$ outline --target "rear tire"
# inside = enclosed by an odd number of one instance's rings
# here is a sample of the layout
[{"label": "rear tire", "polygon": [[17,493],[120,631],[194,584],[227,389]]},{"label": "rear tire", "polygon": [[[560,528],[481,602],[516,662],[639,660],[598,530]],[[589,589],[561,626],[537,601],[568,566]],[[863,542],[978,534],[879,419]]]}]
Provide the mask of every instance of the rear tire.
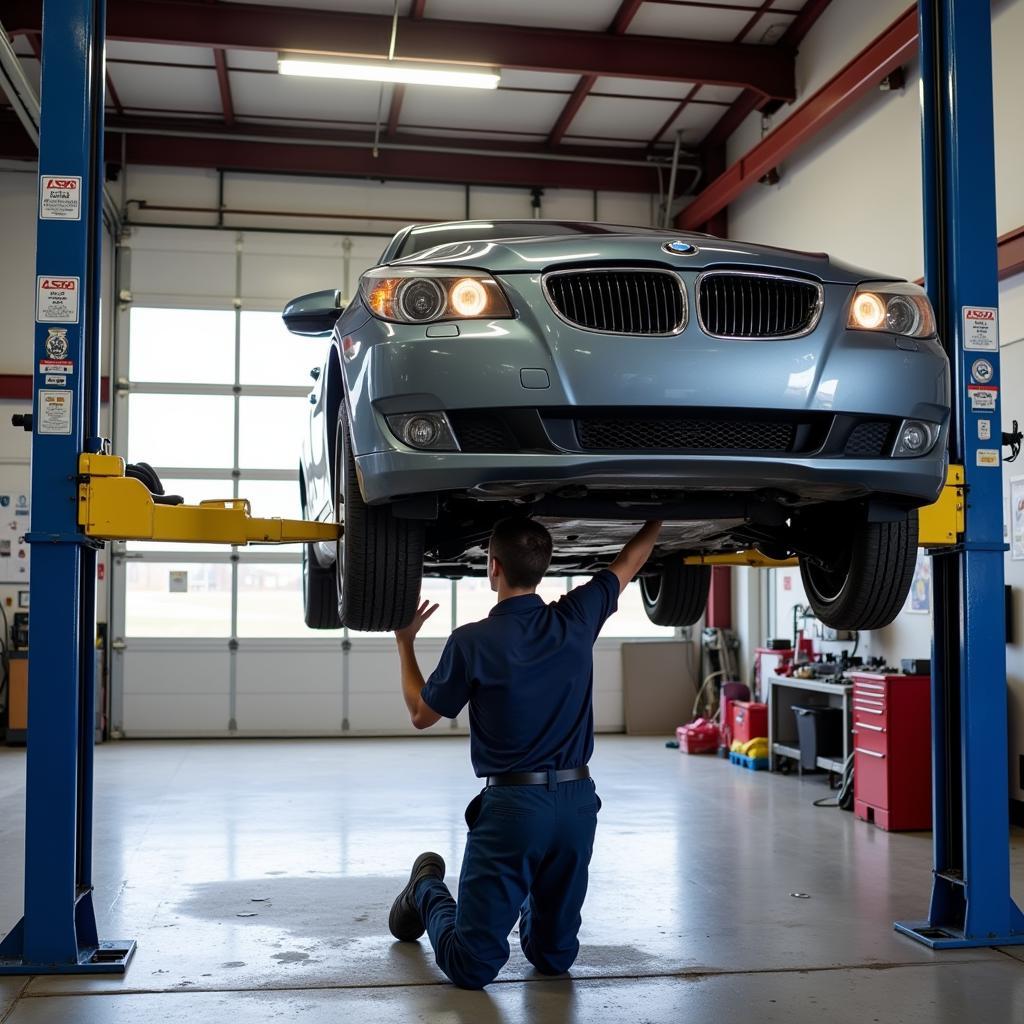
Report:
[{"label": "rear tire", "polygon": [[340,622],[350,629],[360,631],[388,631],[402,628],[410,623],[417,608],[422,580],[424,547],[424,525],[422,521],[395,518],[389,506],[367,506],[361,493],[350,444],[346,410],[344,406],[340,408],[336,450],[335,497],[336,518],[345,528],[337,544],[336,575],[336,598]]},{"label": "rear tire", "polygon": [[847,535],[850,545],[829,568],[804,557],[800,557],[800,571],[808,601],[816,617],[827,626],[838,629],[873,630],[889,625],[899,614],[908,596],[916,564],[918,535],[918,513],[914,509],[905,519],[894,522],[859,522],[847,531],[834,528],[835,536]]},{"label": "rear tire", "polygon": [[[303,548],[302,577],[304,614],[304,620],[307,627],[314,629],[340,629],[342,624],[339,620],[334,566],[323,568],[317,561],[313,544],[305,544]],[[303,519],[309,519],[303,488],[301,505]]]},{"label": "rear tire", "polygon": [[639,580],[644,609],[650,621],[656,625],[670,627],[690,626],[700,620],[706,608],[711,578],[711,567],[704,565],[687,565],[680,556],[664,564],[659,575],[643,577]]}]

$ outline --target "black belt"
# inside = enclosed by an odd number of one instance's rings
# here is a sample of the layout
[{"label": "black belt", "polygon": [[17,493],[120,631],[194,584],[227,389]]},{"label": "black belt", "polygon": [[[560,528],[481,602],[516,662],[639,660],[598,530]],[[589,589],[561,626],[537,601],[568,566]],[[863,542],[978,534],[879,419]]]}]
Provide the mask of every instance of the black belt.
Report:
[{"label": "black belt", "polygon": [[547,785],[551,788],[560,783],[590,778],[590,771],[588,765],[579,768],[551,771],[508,773],[486,777],[486,786],[520,786]]}]

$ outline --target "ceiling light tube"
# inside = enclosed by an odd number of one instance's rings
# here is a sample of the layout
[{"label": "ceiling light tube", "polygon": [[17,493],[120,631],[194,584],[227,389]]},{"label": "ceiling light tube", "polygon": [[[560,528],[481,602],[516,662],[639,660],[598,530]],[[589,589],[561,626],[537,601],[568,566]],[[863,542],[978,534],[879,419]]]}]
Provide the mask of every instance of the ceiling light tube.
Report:
[{"label": "ceiling light tube", "polygon": [[500,81],[500,71],[495,68],[448,64],[434,64],[417,61],[350,58],[346,57],[321,57],[281,53],[278,59],[278,72],[287,75],[361,81],[485,89],[496,89]]}]

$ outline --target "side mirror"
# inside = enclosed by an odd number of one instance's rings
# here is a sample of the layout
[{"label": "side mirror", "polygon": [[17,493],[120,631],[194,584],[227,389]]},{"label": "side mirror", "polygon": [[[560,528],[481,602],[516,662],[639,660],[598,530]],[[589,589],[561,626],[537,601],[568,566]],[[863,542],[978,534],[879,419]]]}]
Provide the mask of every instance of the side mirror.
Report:
[{"label": "side mirror", "polygon": [[321,337],[329,336],[344,309],[339,290],[324,290],[300,296],[290,301],[283,310],[282,317],[287,328],[291,333],[304,336]]}]

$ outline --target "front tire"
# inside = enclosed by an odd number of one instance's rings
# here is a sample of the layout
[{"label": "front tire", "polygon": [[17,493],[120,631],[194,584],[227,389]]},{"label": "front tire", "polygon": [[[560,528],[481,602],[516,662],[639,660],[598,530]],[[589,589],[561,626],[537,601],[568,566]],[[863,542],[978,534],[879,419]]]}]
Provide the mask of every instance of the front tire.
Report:
[{"label": "front tire", "polygon": [[838,629],[873,630],[889,625],[899,614],[908,596],[916,564],[918,536],[918,514],[915,509],[903,519],[893,522],[859,522],[848,531],[835,530],[837,538],[846,534],[847,545],[829,565],[823,565],[804,556],[800,557],[800,572],[809,603],[816,617],[827,626]]},{"label": "front tire", "polygon": [[388,631],[402,628],[410,623],[417,608],[422,580],[424,545],[424,523],[420,521],[396,518],[389,506],[368,506],[362,497],[350,443],[345,405],[340,408],[336,450],[335,497],[336,520],[345,528],[337,544],[335,572],[339,621],[350,629],[360,631]]},{"label": "front tire", "polygon": [[689,565],[679,556],[664,564],[659,575],[643,577],[639,580],[644,609],[650,621],[656,625],[670,627],[690,626],[700,620],[706,608],[711,578],[711,567],[704,565]]}]

